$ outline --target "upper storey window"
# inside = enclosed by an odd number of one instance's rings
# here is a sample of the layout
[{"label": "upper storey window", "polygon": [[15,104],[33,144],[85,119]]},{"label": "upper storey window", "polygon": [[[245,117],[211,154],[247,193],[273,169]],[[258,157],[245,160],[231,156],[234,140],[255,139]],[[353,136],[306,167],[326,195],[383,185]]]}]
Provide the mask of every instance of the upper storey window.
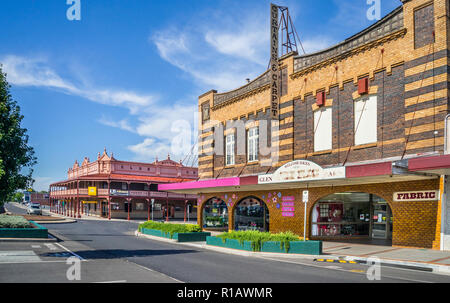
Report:
[{"label": "upper storey window", "polygon": [[356,145],[360,145],[372,143],[377,143],[377,97],[374,95],[371,96],[366,96],[359,99],[355,100],[354,113],[355,144]]},{"label": "upper storey window", "polygon": [[331,106],[326,108],[321,108],[314,112],[314,151],[316,152],[328,150],[332,150],[332,110]]},{"label": "upper storey window", "polygon": [[210,120],[210,107],[209,102],[208,102],[201,104],[202,116],[202,121],[203,123],[209,120]]},{"label": "upper storey window", "polygon": [[253,162],[258,161],[258,154],[259,134],[259,130],[258,126],[253,128],[249,129],[247,133],[247,138],[248,158],[248,162]]},{"label": "upper storey window", "polygon": [[234,165],[235,163],[235,152],[234,154],[235,148],[235,136],[234,134],[230,134],[226,136],[226,165]]},{"label": "upper storey window", "polygon": [[424,7],[418,9],[414,11],[414,46],[416,49],[435,42],[434,32],[435,28],[434,15],[434,7],[432,3]]}]

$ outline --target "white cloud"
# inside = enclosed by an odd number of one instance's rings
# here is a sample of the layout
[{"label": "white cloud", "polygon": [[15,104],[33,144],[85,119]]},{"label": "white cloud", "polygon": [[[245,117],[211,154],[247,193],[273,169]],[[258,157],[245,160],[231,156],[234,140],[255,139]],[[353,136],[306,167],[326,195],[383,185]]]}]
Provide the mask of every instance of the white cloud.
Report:
[{"label": "white cloud", "polygon": [[148,106],[154,102],[158,97],[154,95],[142,95],[131,91],[100,88],[94,88],[83,85],[79,86],[61,77],[52,69],[48,65],[48,61],[43,58],[29,58],[13,55],[8,55],[0,58],[0,62],[3,66],[3,71],[7,73],[8,82],[13,85],[22,86],[42,87],[57,90],[69,95],[79,96],[98,103],[113,106],[119,106],[128,108],[133,113],[137,112],[142,107]]},{"label": "white cloud", "polygon": [[268,22],[267,18],[260,18],[255,14],[250,14],[238,22],[234,19],[230,20],[218,14],[214,20],[209,20],[207,24],[198,21],[194,22],[190,28],[173,28],[161,30],[154,33],[149,37],[149,41],[155,45],[161,58],[191,76],[196,84],[206,91],[211,89],[215,89],[222,92],[232,90],[246,84],[246,78],[254,79],[267,69],[269,58],[269,45]]},{"label": "white cloud", "polygon": [[39,177],[34,177],[35,183],[34,181],[33,188],[34,190],[39,191],[48,191],[50,184],[51,184],[58,181],[50,177],[41,177],[37,176]]}]

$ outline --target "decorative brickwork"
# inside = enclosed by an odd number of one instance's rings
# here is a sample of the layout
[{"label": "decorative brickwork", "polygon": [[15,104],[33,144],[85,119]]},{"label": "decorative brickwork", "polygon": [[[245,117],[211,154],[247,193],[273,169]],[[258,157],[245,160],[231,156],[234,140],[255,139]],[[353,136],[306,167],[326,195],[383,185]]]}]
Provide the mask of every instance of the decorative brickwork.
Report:
[{"label": "decorative brickwork", "polygon": [[[433,244],[440,238],[436,230],[438,210],[438,202],[393,202],[393,192],[399,192],[419,190],[439,190],[439,179],[432,180],[405,182],[398,182],[349,186],[324,187],[320,188],[309,188],[309,200],[313,201],[307,205],[307,234],[310,238],[311,218],[312,209],[316,202],[322,198],[335,193],[350,192],[361,192],[370,193],[384,199],[391,207],[393,218],[393,224],[392,245],[397,246],[420,247],[430,248],[437,247]],[[257,197],[266,203],[270,216],[270,232],[276,233],[280,232],[291,231],[299,235],[303,235],[304,217],[304,204],[302,200],[302,192],[305,188],[294,190],[281,190],[249,192],[205,194],[200,194],[198,206],[201,210],[204,202],[214,197],[223,199],[228,205],[229,226],[230,230],[234,230],[234,210],[239,201],[250,196]],[[295,212],[294,217],[283,217],[281,210],[281,200],[282,196],[295,196]],[[198,211],[198,222],[202,223],[202,212]],[[315,239],[320,239],[320,237],[311,237]],[[226,194],[229,200],[225,199]]]}]

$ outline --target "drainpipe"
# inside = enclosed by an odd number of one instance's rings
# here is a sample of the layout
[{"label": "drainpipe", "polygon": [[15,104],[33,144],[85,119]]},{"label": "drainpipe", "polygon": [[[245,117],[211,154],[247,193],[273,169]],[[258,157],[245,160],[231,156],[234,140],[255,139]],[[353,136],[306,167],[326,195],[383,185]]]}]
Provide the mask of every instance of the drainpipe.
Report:
[{"label": "drainpipe", "polygon": [[444,140],[444,154],[448,154],[447,147],[448,149],[448,142],[447,144],[448,136],[448,119],[450,118],[450,114],[448,114],[445,118]]}]

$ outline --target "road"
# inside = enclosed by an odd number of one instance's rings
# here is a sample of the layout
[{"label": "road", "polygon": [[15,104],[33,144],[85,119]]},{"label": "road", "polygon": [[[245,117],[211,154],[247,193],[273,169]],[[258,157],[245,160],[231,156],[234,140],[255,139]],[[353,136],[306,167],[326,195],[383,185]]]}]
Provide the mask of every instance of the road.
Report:
[{"label": "road", "polygon": [[[94,220],[79,220],[75,223],[61,224],[43,224],[61,241],[55,244],[59,251],[66,251],[66,256],[60,256],[59,262],[48,260],[48,247],[41,243],[41,248],[32,248],[33,243],[10,243],[0,242],[0,282],[14,282],[18,281],[37,282],[69,282],[66,277],[67,265],[65,261],[69,255],[82,257],[81,268],[81,282],[147,282],[228,283],[367,283],[450,282],[450,276],[433,274],[434,273],[389,267],[381,267],[381,281],[369,281],[366,276],[368,266],[360,264],[344,264],[332,265],[305,259],[281,259],[234,255],[190,246],[136,237],[134,233],[138,226],[137,222]],[[42,262],[1,262],[1,253],[7,251],[31,251],[42,257]],[[14,213],[23,213],[23,209],[8,203],[5,208]]]}]

